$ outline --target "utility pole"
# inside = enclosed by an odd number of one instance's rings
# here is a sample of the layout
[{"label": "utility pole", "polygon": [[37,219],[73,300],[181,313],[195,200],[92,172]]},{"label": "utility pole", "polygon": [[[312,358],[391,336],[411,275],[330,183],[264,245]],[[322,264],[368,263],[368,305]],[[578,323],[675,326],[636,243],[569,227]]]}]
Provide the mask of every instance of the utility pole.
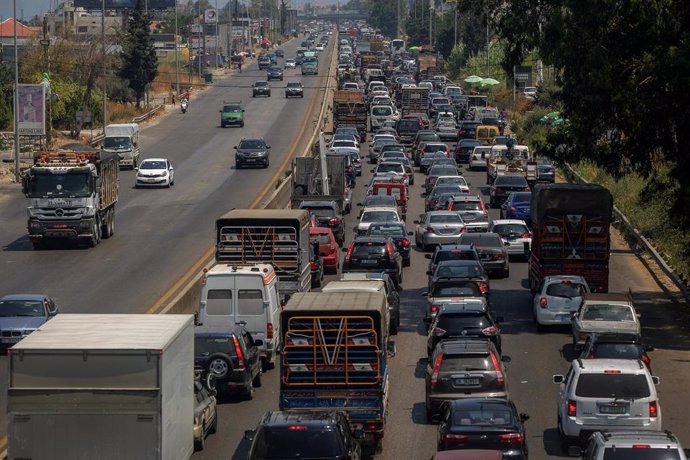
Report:
[{"label": "utility pole", "polygon": [[14,97],[14,143],[15,165],[15,181],[20,183],[20,157],[19,134],[18,130],[19,126],[19,80],[18,73],[19,69],[18,60],[17,28],[16,0],[13,0],[13,20],[14,27],[13,31],[14,55],[14,67],[15,72],[14,79],[15,86]]},{"label": "utility pole", "polygon": [[430,50],[433,49],[433,45],[432,24],[434,13],[434,9],[432,5],[429,9],[430,14],[429,15],[429,44]]},{"label": "utility pole", "polygon": [[198,57],[198,69],[200,79],[202,76],[202,60],[204,57],[203,52],[205,49],[205,33],[202,13],[201,12],[201,3],[202,2],[198,1],[198,34],[199,34],[197,39],[202,41],[198,42],[198,51],[197,49]]},{"label": "utility pole", "polygon": [[458,42],[458,12],[457,5],[454,9],[454,47],[457,46]]},{"label": "utility pole", "polygon": [[397,11],[396,28],[396,38],[400,38],[401,36],[401,0],[396,0]]},{"label": "utility pole", "polygon": [[101,36],[102,42],[102,53],[103,65],[102,71],[103,85],[102,90],[103,94],[102,98],[103,124],[104,129],[107,124],[107,92],[106,71],[107,67],[106,62],[106,49],[105,26],[105,0],[102,0]]},{"label": "utility pole", "polygon": [[490,68],[489,47],[489,12],[488,5],[487,3],[486,16],[486,67],[487,65],[486,73],[486,78],[490,77]]},{"label": "utility pole", "polygon": [[176,70],[176,96],[179,100],[180,89],[179,84],[179,41],[178,18],[178,2],[179,1],[175,0],[175,48]]},{"label": "utility pole", "polygon": [[[46,18],[44,16],[43,25],[43,38],[40,42],[44,49],[44,59],[47,63],[47,74],[50,79],[51,64],[49,51],[50,41],[47,35],[48,27]],[[46,147],[49,147],[52,140],[52,96],[48,90],[47,92],[48,99],[47,102],[47,120],[46,143]],[[47,89],[50,90],[49,79]]]}]

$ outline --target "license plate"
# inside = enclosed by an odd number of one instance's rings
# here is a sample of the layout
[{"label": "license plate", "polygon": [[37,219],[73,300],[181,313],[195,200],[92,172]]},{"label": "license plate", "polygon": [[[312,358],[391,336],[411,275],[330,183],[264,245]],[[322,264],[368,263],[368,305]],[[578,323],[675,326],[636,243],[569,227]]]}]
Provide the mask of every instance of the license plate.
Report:
[{"label": "license plate", "polygon": [[600,406],[599,409],[600,413],[605,414],[623,414],[627,412],[627,406],[623,405],[607,405],[605,406]]},{"label": "license plate", "polygon": [[456,386],[478,386],[480,383],[480,379],[478,378],[454,378],[452,383]]},{"label": "license plate", "polygon": [[361,260],[361,262],[362,265],[377,265],[378,263],[378,261],[374,259],[365,259]]},{"label": "license plate", "polygon": [[148,181],[146,182],[152,183],[157,182],[158,179],[150,178],[146,180]]},{"label": "license plate", "polygon": [[562,323],[569,323],[570,321],[570,315],[558,315],[558,320]]},{"label": "license plate", "polygon": [[16,343],[20,341],[22,339],[19,337],[13,337],[9,338],[2,338],[1,342],[4,343]]}]

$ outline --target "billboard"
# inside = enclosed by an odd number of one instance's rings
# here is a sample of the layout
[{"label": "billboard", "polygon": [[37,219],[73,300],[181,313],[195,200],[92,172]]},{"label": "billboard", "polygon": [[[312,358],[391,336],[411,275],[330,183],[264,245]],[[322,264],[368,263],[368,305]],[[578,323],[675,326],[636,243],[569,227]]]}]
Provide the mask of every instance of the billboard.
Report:
[{"label": "billboard", "polygon": [[42,84],[19,84],[18,89],[18,135],[33,135],[38,136],[46,134],[45,129],[45,91],[46,87]]},{"label": "billboard", "polygon": [[[134,9],[137,2],[137,0],[105,0],[105,10],[122,9]],[[147,0],[146,3],[149,10],[157,10],[174,9],[176,0]],[[88,10],[102,10],[102,6],[103,0],[73,0],[75,9],[81,7]]]},{"label": "billboard", "polygon": [[218,20],[217,10],[213,9],[206,9],[205,12],[204,16],[204,20],[205,24],[217,24]]}]

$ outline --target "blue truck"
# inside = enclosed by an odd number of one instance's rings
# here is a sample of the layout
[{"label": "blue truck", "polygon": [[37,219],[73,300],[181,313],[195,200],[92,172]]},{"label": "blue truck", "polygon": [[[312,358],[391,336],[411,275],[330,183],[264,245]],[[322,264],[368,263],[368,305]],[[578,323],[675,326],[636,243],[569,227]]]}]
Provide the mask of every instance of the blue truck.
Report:
[{"label": "blue truck", "polygon": [[395,345],[389,341],[388,324],[388,308],[384,293],[356,292],[336,293],[307,292],[293,294],[281,314],[281,335],[280,393],[279,404],[281,410],[337,410],[345,413],[353,431],[361,431],[364,435],[363,447],[374,452],[379,451],[384,433],[387,406],[389,373],[388,360],[394,353]]}]

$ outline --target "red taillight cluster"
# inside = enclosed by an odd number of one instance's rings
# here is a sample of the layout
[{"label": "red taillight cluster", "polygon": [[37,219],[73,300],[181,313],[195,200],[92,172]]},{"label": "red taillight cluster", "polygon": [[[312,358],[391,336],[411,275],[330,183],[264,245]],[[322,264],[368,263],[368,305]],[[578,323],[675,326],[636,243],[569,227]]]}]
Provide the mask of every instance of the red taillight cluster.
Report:
[{"label": "red taillight cluster", "polygon": [[491,353],[491,358],[494,368],[497,372],[498,376],[497,374],[496,382],[501,385],[505,385],[505,377],[501,369],[501,367],[497,356],[493,353]]},{"label": "red taillight cluster", "polygon": [[391,258],[393,257],[393,247],[389,244],[386,245],[386,246],[388,257]]},{"label": "red taillight cluster", "polygon": [[328,222],[328,224],[332,226],[337,225],[339,225],[341,222],[342,221],[338,218],[331,218]]},{"label": "red taillight cluster", "polygon": [[354,243],[351,243],[351,244],[348,249],[345,259],[348,260],[349,260],[353,251],[354,247]]},{"label": "red taillight cluster", "polygon": [[316,262],[317,261],[311,260],[310,263],[311,270],[315,270],[319,267],[318,266]]},{"label": "red taillight cluster", "polygon": [[445,335],[447,332],[446,330],[438,327],[436,327],[433,331],[433,335],[437,337],[441,337]]},{"label": "red taillight cluster", "polygon": [[467,435],[458,434],[446,433],[444,436],[444,440],[447,442],[454,443],[458,443],[465,442],[469,440],[469,436]]},{"label": "red taillight cluster", "polygon": [[274,338],[274,328],[272,323],[267,323],[267,339],[270,340]]},{"label": "red taillight cluster", "polygon": [[443,354],[440,354],[435,361],[431,377],[431,388],[434,389],[438,382],[438,379],[443,358]]},{"label": "red taillight cluster", "polygon": [[489,291],[489,287],[487,283],[483,281],[481,281],[478,283],[480,291],[483,294],[487,293]]},{"label": "red taillight cluster", "polygon": [[430,311],[433,315],[433,313],[437,313],[439,310],[439,305],[433,304],[430,307]]},{"label": "red taillight cluster", "polygon": [[494,336],[498,335],[499,331],[498,327],[494,325],[493,325],[486,328],[482,329],[482,333],[487,336]]},{"label": "red taillight cluster", "polygon": [[245,365],[241,347],[238,340],[237,336],[233,336],[235,351],[238,361],[238,370],[242,371],[245,369]]},{"label": "red taillight cluster", "polygon": [[569,400],[567,404],[567,412],[568,416],[575,417],[577,414],[577,405],[575,401],[573,400]]},{"label": "red taillight cluster", "polygon": [[531,234],[529,233],[524,233],[520,235],[520,238],[530,238],[531,236]]},{"label": "red taillight cluster", "polygon": [[499,441],[503,443],[514,443],[521,444],[524,442],[524,438],[522,434],[520,433],[505,433],[507,434],[502,434],[498,436]]},{"label": "red taillight cluster", "polygon": [[539,302],[540,307],[546,309],[548,305],[548,299],[545,297],[540,297]]},{"label": "red taillight cluster", "polygon": [[399,241],[398,242],[397,244],[402,247],[409,247],[410,243],[411,242],[407,239],[403,239]]},{"label": "red taillight cluster", "polygon": [[652,418],[656,418],[658,415],[658,409],[657,402],[655,401],[653,401],[649,403],[649,417]]},{"label": "red taillight cluster", "polygon": [[431,227],[427,227],[426,230],[426,232],[431,233],[435,233],[435,230]]}]

